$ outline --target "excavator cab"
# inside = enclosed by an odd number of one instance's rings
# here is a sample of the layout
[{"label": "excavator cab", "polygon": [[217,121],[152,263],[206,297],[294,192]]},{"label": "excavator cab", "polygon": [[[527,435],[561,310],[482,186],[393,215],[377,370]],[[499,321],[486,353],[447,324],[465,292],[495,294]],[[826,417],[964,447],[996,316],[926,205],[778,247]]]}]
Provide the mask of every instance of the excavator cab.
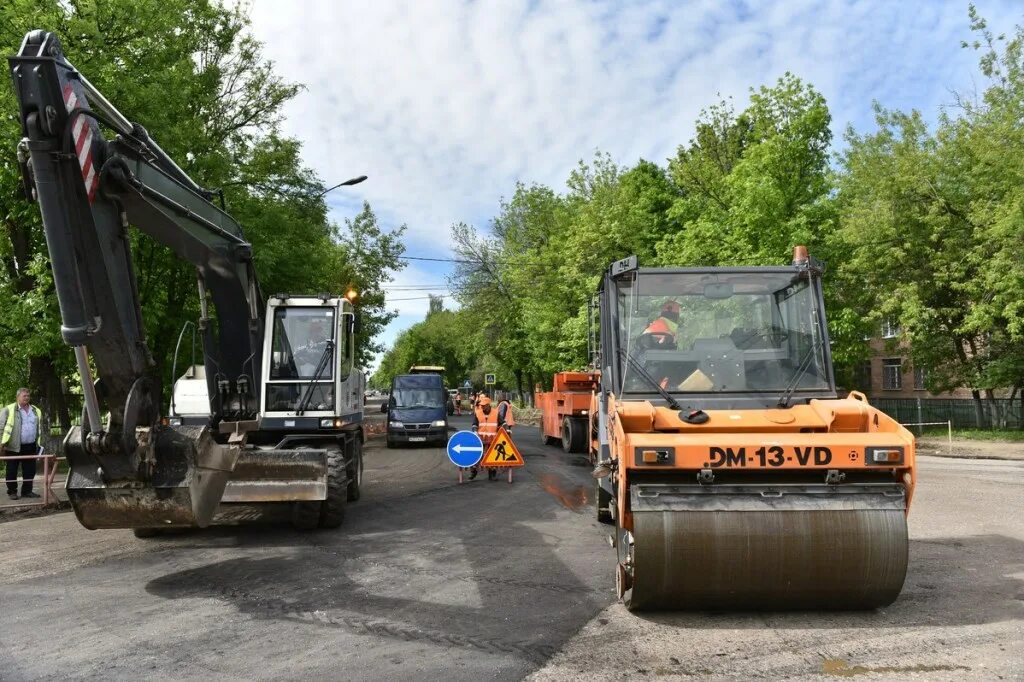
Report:
[{"label": "excavator cab", "polygon": [[[597,296],[596,363],[601,369],[601,386],[591,409],[598,519],[616,526],[612,540],[618,554],[616,582],[619,595],[630,609],[809,608],[869,608],[890,604],[900,593],[907,568],[907,514],[915,482],[914,436],[855,392],[840,399],[835,384],[821,283],[824,268],[798,246],[791,265],[756,267],[639,268],[634,257],[614,264],[605,275]],[[670,299],[679,307],[671,344],[646,343],[654,318]]]}]

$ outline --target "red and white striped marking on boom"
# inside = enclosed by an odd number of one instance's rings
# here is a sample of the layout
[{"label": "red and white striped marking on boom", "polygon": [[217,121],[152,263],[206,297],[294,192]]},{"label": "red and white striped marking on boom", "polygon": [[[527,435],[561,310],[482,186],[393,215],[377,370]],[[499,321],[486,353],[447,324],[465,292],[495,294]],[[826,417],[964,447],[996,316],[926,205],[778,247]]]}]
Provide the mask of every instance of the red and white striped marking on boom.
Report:
[{"label": "red and white striped marking on boom", "polygon": [[[98,183],[98,177],[93,164],[92,152],[93,132],[86,116],[78,115],[73,122],[72,135],[77,157],[81,168],[83,182],[87,193],[89,204],[93,202]],[[66,84],[63,90],[63,95],[67,111],[72,112],[78,103],[78,99],[70,84]]]}]

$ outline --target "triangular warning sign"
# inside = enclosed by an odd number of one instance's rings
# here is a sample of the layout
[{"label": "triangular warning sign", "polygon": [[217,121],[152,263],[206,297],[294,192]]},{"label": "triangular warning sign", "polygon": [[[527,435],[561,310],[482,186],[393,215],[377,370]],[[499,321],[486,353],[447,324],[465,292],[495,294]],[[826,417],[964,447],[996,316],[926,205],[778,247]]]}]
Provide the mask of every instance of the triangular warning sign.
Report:
[{"label": "triangular warning sign", "polygon": [[511,438],[504,428],[500,428],[486,451],[480,464],[483,467],[520,467],[525,465],[525,460],[514,444]]}]

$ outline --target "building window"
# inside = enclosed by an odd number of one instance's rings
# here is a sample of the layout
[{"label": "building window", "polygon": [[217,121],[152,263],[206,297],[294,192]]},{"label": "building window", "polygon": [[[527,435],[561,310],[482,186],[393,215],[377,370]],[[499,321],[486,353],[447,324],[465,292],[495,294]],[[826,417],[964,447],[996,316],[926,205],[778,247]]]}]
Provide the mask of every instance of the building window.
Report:
[{"label": "building window", "polygon": [[884,390],[901,390],[902,366],[902,360],[898,358],[889,358],[883,359],[882,376]]},{"label": "building window", "polygon": [[925,384],[927,379],[927,370],[922,367],[914,367],[914,390],[925,390],[926,388]]},{"label": "building window", "polygon": [[885,318],[882,323],[881,331],[883,339],[889,339],[898,337],[901,331],[899,325],[890,318]]}]

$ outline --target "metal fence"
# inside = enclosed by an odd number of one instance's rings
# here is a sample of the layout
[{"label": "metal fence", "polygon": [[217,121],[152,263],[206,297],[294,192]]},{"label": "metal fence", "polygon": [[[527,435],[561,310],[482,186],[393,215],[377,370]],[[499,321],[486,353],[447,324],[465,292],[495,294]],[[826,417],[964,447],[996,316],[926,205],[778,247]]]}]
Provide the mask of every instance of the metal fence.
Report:
[{"label": "metal fence", "polygon": [[982,401],[982,420],[979,424],[975,401],[971,399],[910,398],[906,399],[892,398],[871,398],[870,403],[901,423],[914,422],[942,422],[951,421],[954,429],[996,428],[1003,429],[1018,429],[1024,427],[1024,407],[1020,398],[986,400]]}]

